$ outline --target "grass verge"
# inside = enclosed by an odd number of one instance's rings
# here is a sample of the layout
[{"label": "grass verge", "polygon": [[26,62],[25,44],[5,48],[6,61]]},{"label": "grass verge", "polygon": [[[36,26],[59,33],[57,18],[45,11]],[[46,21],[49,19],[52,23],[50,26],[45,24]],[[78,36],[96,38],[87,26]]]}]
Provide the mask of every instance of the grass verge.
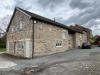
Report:
[{"label": "grass verge", "polygon": [[0,52],[6,51],[6,48],[0,48]]}]

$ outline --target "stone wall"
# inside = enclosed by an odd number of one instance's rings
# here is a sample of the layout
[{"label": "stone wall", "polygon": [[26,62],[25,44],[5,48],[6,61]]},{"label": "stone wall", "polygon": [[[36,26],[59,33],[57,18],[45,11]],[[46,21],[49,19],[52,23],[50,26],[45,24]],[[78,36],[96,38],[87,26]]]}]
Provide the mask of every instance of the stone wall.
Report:
[{"label": "stone wall", "polygon": [[55,53],[60,52],[62,52],[68,50],[68,31],[62,28],[52,25],[42,22],[38,21],[36,22],[38,23],[34,24],[34,55],[37,56],[46,55]]},{"label": "stone wall", "polygon": [[76,40],[75,38],[76,42],[76,45],[75,43],[77,49],[80,45],[81,48],[83,41],[83,34],[81,33],[75,33]]},{"label": "stone wall", "polygon": [[74,47],[74,34],[67,34],[69,35],[68,40],[68,49],[73,49]]},{"label": "stone wall", "polygon": [[87,42],[89,41],[87,35],[88,37],[87,32],[83,31],[83,42],[89,43]]},{"label": "stone wall", "polygon": [[75,34],[76,38],[76,49],[78,46],[82,46],[82,43],[86,42],[87,43],[88,43],[87,34],[87,33],[83,31],[83,33],[77,33]]},{"label": "stone wall", "polygon": [[[12,54],[18,56],[23,56],[23,57],[27,55],[26,51],[26,47],[27,41],[31,43],[32,43],[32,36],[33,30],[32,29],[33,23],[31,19],[30,21],[30,17],[26,14],[23,13],[23,12],[16,10],[15,14],[12,20],[9,30],[7,34],[7,53]],[[31,52],[30,54],[32,55]]]}]

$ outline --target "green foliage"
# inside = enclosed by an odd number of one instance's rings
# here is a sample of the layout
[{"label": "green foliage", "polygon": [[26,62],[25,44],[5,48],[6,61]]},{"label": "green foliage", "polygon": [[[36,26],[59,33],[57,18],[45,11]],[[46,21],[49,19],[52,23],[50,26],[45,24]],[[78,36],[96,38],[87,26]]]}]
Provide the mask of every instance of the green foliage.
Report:
[{"label": "green foliage", "polygon": [[0,48],[0,52],[6,51],[6,48]]},{"label": "green foliage", "polygon": [[95,37],[92,36],[89,40],[90,44],[93,45],[94,45],[95,40],[96,41]]},{"label": "green foliage", "polygon": [[6,35],[5,35],[1,38],[0,39],[0,50],[2,48],[6,48]]},{"label": "green foliage", "polygon": [[100,40],[100,36],[96,37],[95,38],[94,44],[96,45],[99,44]]}]

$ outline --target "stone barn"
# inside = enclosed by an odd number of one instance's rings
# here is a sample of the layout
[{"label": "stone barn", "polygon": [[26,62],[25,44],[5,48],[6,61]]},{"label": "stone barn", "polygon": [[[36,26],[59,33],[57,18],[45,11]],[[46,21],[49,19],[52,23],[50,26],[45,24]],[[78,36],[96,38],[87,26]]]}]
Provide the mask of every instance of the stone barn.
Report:
[{"label": "stone barn", "polygon": [[[20,8],[15,8],[14,12],[8,27],[7,30],[7,53],[12,54],[10,55],[20,56],[18,57],[32,58],[36,56],[40,56],[47,55],[59,52],[61,52],[71,49],[69,48],[74,48],[75,43],[73,34],[77,33],[75,32],[81,33],[81,32],[71,29],[65,25],[62,24],[57,22],[44,17],[38,15],[22,9]],[[69,44],[69,43],[70,43],[70,47]],[[71,42],[67,42],[69,41]]]}]

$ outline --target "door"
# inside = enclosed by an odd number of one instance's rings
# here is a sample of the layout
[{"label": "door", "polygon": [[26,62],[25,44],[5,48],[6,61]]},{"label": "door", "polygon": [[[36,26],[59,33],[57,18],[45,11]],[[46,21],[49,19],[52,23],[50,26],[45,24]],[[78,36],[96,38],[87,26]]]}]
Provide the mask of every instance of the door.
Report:
[{"label": "door", "polygon": [[14,55],[16,52],[16,40],[14,43]]}]

